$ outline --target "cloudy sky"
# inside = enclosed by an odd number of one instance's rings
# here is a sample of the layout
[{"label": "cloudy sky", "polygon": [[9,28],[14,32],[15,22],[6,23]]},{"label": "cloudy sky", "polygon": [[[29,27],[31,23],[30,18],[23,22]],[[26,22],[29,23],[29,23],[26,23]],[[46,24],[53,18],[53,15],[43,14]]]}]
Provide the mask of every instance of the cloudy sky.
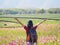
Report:
[{"label": "cloudy sky", "polygon": [[0,8],[60,8],[60,0],[0,0]]}]

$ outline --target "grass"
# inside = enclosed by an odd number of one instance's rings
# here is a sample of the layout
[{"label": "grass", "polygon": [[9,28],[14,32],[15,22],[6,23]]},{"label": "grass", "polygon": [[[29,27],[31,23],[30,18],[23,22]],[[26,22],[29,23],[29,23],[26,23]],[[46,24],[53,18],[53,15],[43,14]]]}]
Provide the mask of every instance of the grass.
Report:
[{"label": "grass", "polygon": [[[40,42],[41,37],[44,37],[47,38],[47,36],[52,36],[57,39],[56,40],[60,39],[60,35],[59,34],[60,34],[60,32],[58,32],[60,28],[60,25],[57,25],[57,24],[42,24],[37,28],[37,34],[38,34],[38,45],[42,45],[42,43]],[[15,40],[15,41],[20,39],[21,40],[21,39],[24,40],[24,42],[27,40],[25,38],[26,38],[26,33],[24,29],[20,29],[20,30],[0,30],[0,45],[2,45],[2,43],[8,44],[9,42],[11,42],[12,40]],[[60,42],[57,41],[56,43],[55,38],[54,41],[51,40],[52,42],[49,42],[49,39],[48,42],[44,43],[44,45],[50,45],[50,44],[53,45],[54,43],[55,45],[60,45],[59,43],[60,43]],[[47,40],[44,39],[45,41]],[[54,36],[55,36],[55,37]],[[7,41],[6,41],[7,40]],[[42,40],[41,41],[42,41]]]},{"label": "grass", "polygon": [[[8,22],[7,26],[4,26],[5,23],[4,22],[0,22],[0,27],[10,27],[8,26],[12,27],[10,26],[17,26],[15,27],[20,26],[22,26],[16,23],[11,23],[14,22],[18,22],[13,18],[8,18],[9,17],[32,17],[43,18],[47,18],[56,19],[60,19],[60,14],[34,14],[30,15],[26,14],[18,15],[20,14],[16,15],[0,15],[0,20],[9,21],[13,21],[9,23]],[[44,23],[47,24],[60,24],[60,20],[48,20]],[[31,20],[29,19],[25,19],[21,18],[23,19],[20,18],[19,19],[22,23],[26,25],[28,20]],[[32,19],[35,25],[36,24],[39,22],[41,22],[41,19]],[[8,17],[6,18],[2,18],[4,17]],[[9,26],[9,24],[10,24],[10,25]]]},{"label": "grass", "polygon": [[[20,29],[19,31],[17,30],[9,30],[11,31],[7,30],[0,30],[0,38],[1,36],[0,45],[4,44],[3,43],[7,44],[13,40],[15,40],[19,38],[22,38],[22,35],[25,37],[25,34],[22,33],[26,33],[23,31],[20,32]],[[24,38],[24,39],[25,39],[26,38]],[[7,40],[7,41],[6,42],[6,40]]]},{"label": "grass", "polygon": [[[46,21],[40,25],[39,26],[37,29],[38,39],[38,45],[43,45],[41,44],[48,45],[60,45],[60,20],[59,21],[55,20],[48,20]],[[26,41],[26,33],[24,29],[22,28],[18,29],[14,30],[16,29],[11,29],[5,30],[7,29],[4,30],[0,29],[0,45],[5,44],[7,45],[8,44],[11,42],[13,41],[11,40],[17,41],[16,43],[18,44],[18,42],[21,43],[23,43],[24,40],[24,45],[25,45]],[[15,27],[20,26],[22,25],[15,23],[8,22],[10,23],[6,22],[0,22],[0,27],[12,27],[17,26]],[[56,15],[55,14],[49,15],[51,14],[46,15],[42,14],[44,15],[39,15],[38,13],[38,16],[30,15],[29,16],[35,17],[39,17],[44,18],[42,17],[47,18],[56,18],[60,19],[60,15],[60,14]],[[11,21],[17,22],[15,19],[11,18],[0,18],[0,20]],[[31,19],[32,20],[33,20],[34,25],[39,24],[37,23],[43,21],[39,19]],[[30,19],[22,19],[19,18],[19,19],[22,23],[26,25],[28,20]],[[8,24],[6,26],[3,24]],[[28,17],[28,15],[24,15],[26,16]],[[23,16],[23,15],[19,15],[22,16]],[[52,17],[52,15],[53,15],[53,16]],[[41,40],[41,41],[40,42],[40,40]],[[23,44],[21,44],[21,45],[22,45]]]},{"label": "grass", "polygon": [[[22,26],[20,24],[9,22],[0,22],[0,27],[15,27]],[[52,20],[47,20],[47,21],[43,23],[45,24],[60,24],[60,21]],[[0,20],[9,21],[17,22],[15,19],[11,18],[0,18]],[[29,20],[33,20],[34,25],[39,24],[37,23],[42,21],[43,20],[35,19],[29,19]],[[25,26],[27,24],[28,20],[28,19],[20,19],[19,17],[19,19]],[[3,25],[6,24],[8,25]]]},{"label": "grass", "polygon": [[3,17],[1,18],[6,17],[8,18],[9,17],[33,17],[44,18],[49,18],[60,19],[60,14],[21,14],[23,15],[18,14],[16,15],[0,15],[0,18]]}]

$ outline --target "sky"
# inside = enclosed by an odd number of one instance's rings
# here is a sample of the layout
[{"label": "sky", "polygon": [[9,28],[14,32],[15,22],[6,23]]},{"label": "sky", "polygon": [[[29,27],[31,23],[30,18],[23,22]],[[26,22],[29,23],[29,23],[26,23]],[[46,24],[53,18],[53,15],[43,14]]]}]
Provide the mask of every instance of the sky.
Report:
[{"label": "sky", "polygon": [[53,8],[60,8],[60,0],[0,0],[0,8],[25,8],[23,9],[28,8],[46,8],[44,9]]}]

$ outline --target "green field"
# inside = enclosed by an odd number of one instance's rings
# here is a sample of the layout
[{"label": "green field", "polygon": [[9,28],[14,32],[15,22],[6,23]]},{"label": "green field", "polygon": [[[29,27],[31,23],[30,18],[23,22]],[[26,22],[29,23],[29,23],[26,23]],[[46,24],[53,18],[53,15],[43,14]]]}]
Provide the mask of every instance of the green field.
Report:
[{"label": "green field", "polygon": [[60,14],[20,14],[22,15],[18,14],[16,15],[0,15],[0,18],[4,17],[8,18],[9,17],[32,17],[43,18],[51,18],[56,19],[60,19]]},{"label": "green field", "polygon": [[[22,45],[22,44],[25,45],[26,41],[26,34],[25,30],[21,27],[19,29],[17,28],[18,29],[13,28],[12,30],[12,28],[8,29],[10,28],[7,29],[3,28],[5,29],[4,31],[1,27],[17,27],[22,26],[18,23],[11,23],[14,22],[18,22],[16,20],[12,18],[8,18],[9,17],[18,17],[19,15],[16,16],[12,15],[11,16],[9,15],[8,14],[7,18],[1,18],[0,19],[1,20],[5,20],[0,22],[0,45],[5,44],[7,45],[13,41],[15,43],[17,44],[15,45],[18,45],[20,43]],[[39,26],[37,29],[38,39],[38,44],[36,45],[60,45],[60,20],[48,20],[46,21],[40,25]],[[38,16],[34,15],[23,15],[25,16],[21,15],[19,16],[22,17],[22,16],[25,17],[37,17],[40,18],[38,17],[43,18],[49,18],[56,19],[60,19],[60,14],[56,15],[57,14],[51,14],[53,15],[50,14],[46,15],[42,14],[44,15],[36,15]],[[33,20],[34,25],[35,25],[42,21],[41,19],[23,19],[19,18],[19,19],[22,23],[26,25],[28,20]],[[6,15],[5,16],[1,15],[0,16],[1,17],[5,17]],[[12,22],[3,22],[5,21],[10,21]],[[5,26],[5,24],[6,24],[6,25]]]},{"label": "green field", "polygon": [[[0,15],[0,20],[3,20],[3,21],[0,21],[0,27],[8,27],[8,26],[21,26],[18,24],[17,23],[14,23],[14,22],[18,22],[13,18],[12,17],[18,17],[22,23],[26,25],[28,20],[30,20],[31,19],[19,18],[19,17],[32,17],[35,18],[36,17],[36,18],[49,18],[49,19],[60,19],[60,14],[43,14],[41,15],[41,14],[36,14],[34,15],[32,14],[32,15],[28,15],[28,14],[27,15]],[[60,20],[47,20],[45,23],[45,24],[51,24],[52,23],[52,24],[60,24]],[[32,19],[35,25],[36,24],[41,21],[41,19]],[[4,23],[4,21],[10,21],[10,23],[7,23],[7,26],[4,26],[5,23]],[[11,17],[11,18],[8,18],[8,17]],[[5,17],[3,18],[3,17]],[[12,23],[13,22],[13,23]],[[9,24],[10,24],[10,25]]]}]

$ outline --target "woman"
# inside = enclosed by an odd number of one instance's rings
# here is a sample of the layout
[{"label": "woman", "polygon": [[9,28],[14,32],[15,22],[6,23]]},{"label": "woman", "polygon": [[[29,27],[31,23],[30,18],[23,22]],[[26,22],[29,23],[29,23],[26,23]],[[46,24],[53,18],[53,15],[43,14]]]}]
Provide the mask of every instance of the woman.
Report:
[{"label": "woman", "polygon": [[[26,31],[26,36],[27,34],[26,39],[26,45],[37,45],[37,38],[36,39],[35,38],[33,42],[33,39],[30,37],[34,37],[32,36],[31,35],[29,30],[32,30],[30,29],[35,30],[36,30],[39,25],[45,21],[47,20],[44,20],[35,26],[33,26],[33,21],[31,20],[29,20],[27,26],[26,26],[20,22],[17,18],[15,18],[24,28]],[[33,38],[37,37],[38,36],[36,36]]]}]

